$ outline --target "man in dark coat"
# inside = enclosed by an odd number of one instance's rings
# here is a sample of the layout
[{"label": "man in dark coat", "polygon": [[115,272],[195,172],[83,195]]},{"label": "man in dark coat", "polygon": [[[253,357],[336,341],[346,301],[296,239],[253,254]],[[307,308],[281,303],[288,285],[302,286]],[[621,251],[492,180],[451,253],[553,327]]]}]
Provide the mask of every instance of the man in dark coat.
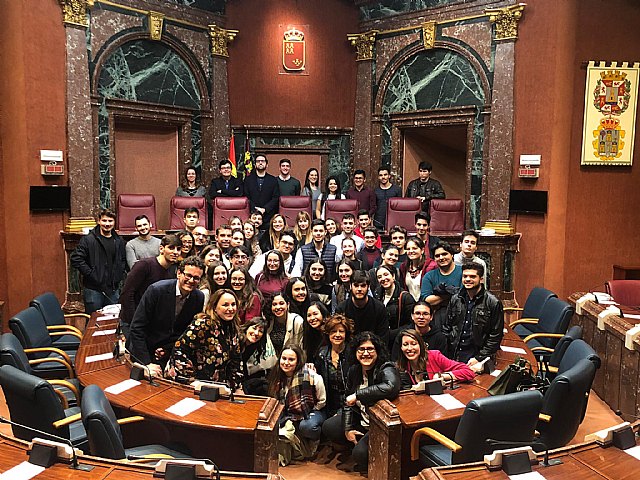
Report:
[{"label": "man in dark coat", "polygon": [[265,155],[260,154],[256,156],[255,165],[255,171],[245,179],[245,195],[249,198],[251,210],[255,209],[261,212],[263,216],[262,230],[269,229],[269,223],[272,217],[278,211],[280,193],[277,179],[266,172],[268,161]]}]

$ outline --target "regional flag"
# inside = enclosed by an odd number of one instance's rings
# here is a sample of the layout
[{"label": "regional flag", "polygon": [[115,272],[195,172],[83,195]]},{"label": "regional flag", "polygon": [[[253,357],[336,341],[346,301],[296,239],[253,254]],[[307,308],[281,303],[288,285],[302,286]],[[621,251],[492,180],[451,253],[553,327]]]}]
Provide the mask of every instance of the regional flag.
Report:
[{"label": "regional flag", "polygon": [[237,177],[236,159],[234,137],[232,133],[230,141],[229,154],[229,159],[232,165],[232,175],[233,177]]}]

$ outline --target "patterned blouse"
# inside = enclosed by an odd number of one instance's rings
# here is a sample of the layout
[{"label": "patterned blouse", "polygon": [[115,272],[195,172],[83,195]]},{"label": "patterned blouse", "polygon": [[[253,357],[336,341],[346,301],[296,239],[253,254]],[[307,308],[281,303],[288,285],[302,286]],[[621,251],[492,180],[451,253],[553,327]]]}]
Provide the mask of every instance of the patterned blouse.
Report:
[{"label": "patterned blouse", "polygon": [[169,366],[174,368],[177,375],[182,377],[226,382],[231,375],[237,384],[241,376],[241,352],[239,335],[233,327],[233,323],[226,321],[216,321],[204,313],[196,317],[175,344],[174,349],[169,361]]}]

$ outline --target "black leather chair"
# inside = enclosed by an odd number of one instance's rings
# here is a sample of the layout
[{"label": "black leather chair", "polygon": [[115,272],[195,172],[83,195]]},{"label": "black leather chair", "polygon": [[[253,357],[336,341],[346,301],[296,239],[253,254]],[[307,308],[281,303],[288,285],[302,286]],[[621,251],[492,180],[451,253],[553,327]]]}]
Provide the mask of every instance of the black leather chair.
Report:
[{"label": "black leather chair", "polygon": [[537,357],[543,356],[551,369],[557,369],[567,349],[573,340],[581,339],[583,331],[581,326],[575,325],[570,327],[564,335],[558,334],[549,334],[560,338],[559,339],[554,348],[550,348],[541,346],[530,348]]},{"label": "black leather chair", "polygon": [[[0,365],[10,365],[31,375],[39,376],[37,371],[32,367],[48,362],[54,362],[59,364],[60,359],[39,359],[29,360],[22,346],[17,338],[11,333],[6,333],[0,336]],[[73,378],[73,369],[68,365],[69,378],[65,379],[48,379],[49,383],[53,385],[57,392],[61,392],[64,396],[65,407],[69,405],[74,406],[80,404],[79,399],[80,385],[77,379]]]},{"label": "black leather chair", "polygon": [[529,294],[525,303],[524,307],[504,307],[504,313],[520,312],[520,318],[531,318],[538,319],[545,304],[551,298],[557,297],[557,295],[548,289],[541,287],[534,287]]},{"label": "black leather chair", "polygon": [[550,417],[547,421],[541,420],[538,425],[537,430],[541,433],[538,440],[549,449],[558,448],[564,446],[574,437],[584,417],[587,407],[589,392],[595,376],[596,368],[595,363],[585,358],[580,360],[573,366],[555,377],[545,394],[541,413]]},{"label": "black leather chair", "polygon": [[[411,442],[411,460],[420,459],[421,466],[428,467],[465,463],[481,460],[484,455],[500,448],[507,448],[525,443],[533,443],[535,430],[543,400],[542,394],[536,390],[532,390],[503,395],[472,400],[466,407],[456,431],[453,441],[429,427],[421,428],[414,433]],[[424,434],[439,443],[434,445],[423,445],[418,448],[420,439]]]},{"label": "black leather chair", "polygon": [[[65,351],[59,348],[53,347],[53,342],[40,311],[34,307],[30,307],[18,313],[8,321],[11,330],[21,343],[30,359],[57,358],[63,360],[73,367],[76,351],[69,350]],[[36,369],[39,376],[45,378],[60,378],[67,373],[67,367],[51,362],[41,363]]]},{"label": "black leather chair", "polygon": [[[88,447],[86,434],[79,417],[79,407],[64,409],[59,397],[50,383],[45,380],[22,371],[10,365],[1,365],[0,370],[0,382],[10,414],[12,421],[61,437],[70,439],[74,446],[84,450]],[[29,441],[34,437],[41,435],[20,427],[12,426],[13,434],[18,438]]]},{"label": "black leather chair", "polygon": [[555,297],[551,297],[545,304],[538,318],[521,318],[511,323],[511,325],[519,336],[523,338],[529,348],[542,346],[550,348],[554,348],[559,338],[563,336],[567,330],[569,322],[573,316],[574,310],[568,303]]},{"label": "black leather chair", "polygon": [[118,420],[115,415],[113,410],[103,391],[96,385],[88,385],[83,392],[81,408],[82,420],[88,435],[89,448],[92,455],[118,460],[125,459],[130,456],[139,457],[154,455],[163,455],[175,458],[190,458],[189,456],[161,445],[147,445],[124,449],[123,440],[120,424],[144,420],[143,417],[136,416]]},{"label": "black leather chair", "polygon": [[594,364],[596,370],[600,368],[601,364],[601,359],[592,347],[582,339],[577,339],[570,343],[567,348],[558,365],[558,374],[562,374],[577,364],[580,360],[584,359],[588,360]]},{"label": "black leather chair", "polygon": [[[57,297],[51,292],[47,292],[36,297],[30,302],[30,306],[37,308],[40,312],[45,321],[46,326],[50,333],[55,332],[64,332],[71,331],[76,332],[79,336],[83,334],[78,328],[66,323],[67,318],[81,317],[85,318],[85,324],[91,316],[84,313],[65,314],[62,309]],[[62,335],[52,338],[53,346],[65,350],[77,350],[79,346],[80,340],[76,335],[65,333]]]}]

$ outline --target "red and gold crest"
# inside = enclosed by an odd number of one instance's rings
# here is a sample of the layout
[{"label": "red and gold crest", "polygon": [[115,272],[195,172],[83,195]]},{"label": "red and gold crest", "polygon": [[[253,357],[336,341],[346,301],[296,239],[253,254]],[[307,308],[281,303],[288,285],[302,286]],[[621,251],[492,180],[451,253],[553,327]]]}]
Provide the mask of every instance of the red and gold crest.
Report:
[{"label": "red and gold crest", "polygon": [[283,66],[286,71],[295,72],[303,71],[305,68],[305,37],[304,32],[295,28],[290,29],[285,31],[283,38]]}]

